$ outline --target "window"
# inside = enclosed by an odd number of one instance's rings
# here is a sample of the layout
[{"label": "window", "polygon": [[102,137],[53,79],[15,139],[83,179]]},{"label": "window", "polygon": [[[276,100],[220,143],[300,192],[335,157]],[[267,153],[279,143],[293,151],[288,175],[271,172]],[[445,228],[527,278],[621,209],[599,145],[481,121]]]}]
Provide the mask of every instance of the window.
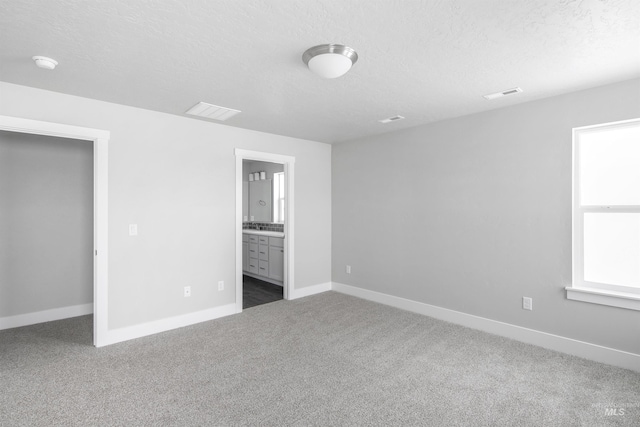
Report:
[{"label": "window", "polygon": [[284,172],[273,173],[273,221],[276,222],[283,223],[285,220],[285,189]]},{"label": "window", "polygon": [[640,310],[640,119],[573,129],[573,285],[567,288],[567,298],[631,309]]}]

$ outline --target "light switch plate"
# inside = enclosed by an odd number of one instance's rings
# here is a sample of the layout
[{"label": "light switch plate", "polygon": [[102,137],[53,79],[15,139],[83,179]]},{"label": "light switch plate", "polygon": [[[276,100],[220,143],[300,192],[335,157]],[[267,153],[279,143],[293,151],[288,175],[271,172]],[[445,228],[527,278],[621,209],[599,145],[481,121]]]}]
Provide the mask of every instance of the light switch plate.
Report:
[{"label": "light switch plate", "polygon": [[129,236],[137,236],[138,234],[138,228],[137,224],[129,224]]}]

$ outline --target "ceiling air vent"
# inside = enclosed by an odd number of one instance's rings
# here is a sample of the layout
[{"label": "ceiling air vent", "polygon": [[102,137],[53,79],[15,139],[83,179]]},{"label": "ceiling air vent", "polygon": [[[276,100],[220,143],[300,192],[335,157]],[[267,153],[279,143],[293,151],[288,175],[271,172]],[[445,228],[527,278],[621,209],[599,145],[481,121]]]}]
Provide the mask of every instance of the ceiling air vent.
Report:
[{"label": "ceiling air vent", "polygon": [[241,112],[242,111],[214,105],[203,102],[200,102],[185,112],[187,114],[192,115],[209,119],[224,121],[233,116]]},{"label": "ceiling air vent", "polygon": [[398,115],[391,117],[384,119],[378,121],[381,123],[388,123],[401,120],[405,118],[405,117]]},{"label": "ceiling air vent", "polygon": [[483,97],[488,100],[491,100],[513,94],[522,92],[523,91],[520,87],[516,87],[516,88],[509,89],[501,92],[485,95]]}]

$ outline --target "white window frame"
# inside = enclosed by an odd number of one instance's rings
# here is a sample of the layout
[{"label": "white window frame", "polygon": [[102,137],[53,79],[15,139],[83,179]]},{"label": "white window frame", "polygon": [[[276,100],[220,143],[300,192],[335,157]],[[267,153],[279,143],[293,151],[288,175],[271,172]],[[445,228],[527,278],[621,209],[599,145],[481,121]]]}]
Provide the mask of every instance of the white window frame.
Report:
[{"label": "white window frame", "polygon": [[585,213],[640,213],[640,205],[630,206],[582,206],[580,202],[579,158],[580,142],[581,135],[596,129],[611,128],[633,125],[640,125],[640,118],[590,126],[574,128],[572,142],[573,149],[572,221],[572,262],[573,272],[572,285],[565,288],[569,299],[635,310],[640,310],[640,289],[637,288],[584,281],[584,260],[583,219]]}]

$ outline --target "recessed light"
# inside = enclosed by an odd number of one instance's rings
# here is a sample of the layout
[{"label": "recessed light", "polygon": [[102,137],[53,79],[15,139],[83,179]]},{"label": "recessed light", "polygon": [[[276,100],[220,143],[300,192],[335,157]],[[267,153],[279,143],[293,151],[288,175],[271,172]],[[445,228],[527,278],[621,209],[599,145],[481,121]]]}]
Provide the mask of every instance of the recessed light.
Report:
[{"label": "recessed light", "polygon": [[391,117],[384,119],[378,121],[381,123],[388,123],[405,119],[405,117],[398,115]]},{"label": "recessed light", "polygon": [[517,88],[508,89],[504,91],[485,95],[483,97],[488,100],[492,100],[498,98],[522,92],[524,91],[519,87],[515,87]]},{"label": "recessed light", "polygon": [[185,112],[187,114],[192,115],[209,119],[213,119],[221,121],[224,121],[233,116],[241,112],[242,111],[229,108],[218,106],[204,102],[200,102]]},{"label": "recessed light", "polygon": [[31,58],[35,61],[35,62],[37,66],[44,69],[53,70],[58,64],[58,62],[50,58],[42,56],[35,56]]}]

